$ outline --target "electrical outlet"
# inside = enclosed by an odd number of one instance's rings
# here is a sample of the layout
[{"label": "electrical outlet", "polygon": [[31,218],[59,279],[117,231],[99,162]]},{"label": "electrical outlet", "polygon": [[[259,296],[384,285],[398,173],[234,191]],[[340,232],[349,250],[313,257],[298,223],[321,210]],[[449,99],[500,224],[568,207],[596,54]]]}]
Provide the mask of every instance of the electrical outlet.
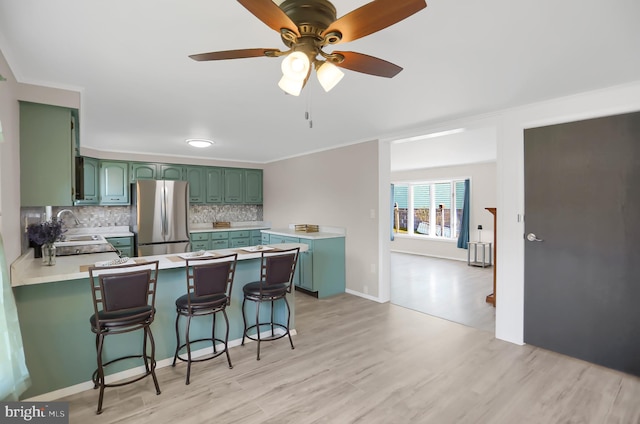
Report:
[{"label": "electrical outlet", "polygon": [[376,216],[375,209],[370,209],[370,217],[371,219],[375,219]]}]

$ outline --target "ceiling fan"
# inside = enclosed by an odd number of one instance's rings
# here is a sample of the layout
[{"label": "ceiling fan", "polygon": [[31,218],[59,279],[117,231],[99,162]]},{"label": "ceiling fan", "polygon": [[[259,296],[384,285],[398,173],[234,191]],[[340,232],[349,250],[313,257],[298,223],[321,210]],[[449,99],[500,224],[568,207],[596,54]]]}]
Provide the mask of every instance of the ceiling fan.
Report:
[{"label": "ceiling fan", "polygon": [[258,48],[211,52],[191,55],[189,57],[197,61],[204,61],[259,57],[277,57],[286,56],[282,63],[283,76],[279,83],[280,88],[292,95],[299,95],[310,75],[312,66],[316,68],[317,77],[326,92],[332,89],[344,75],[338,67],[376,76],[391,78],[398,74],[403,68],[387,61],[361,53],[346,51],[325,52],[323,49],[327,46],[358,39],[388,27],[410,16],[427,6],[425,0],[374,0],[337,19],[335,6],[327,0],[238,0],[238,2],[269,27],[280,33],[282,40],[288,49],[284,51],[273,48]]}]

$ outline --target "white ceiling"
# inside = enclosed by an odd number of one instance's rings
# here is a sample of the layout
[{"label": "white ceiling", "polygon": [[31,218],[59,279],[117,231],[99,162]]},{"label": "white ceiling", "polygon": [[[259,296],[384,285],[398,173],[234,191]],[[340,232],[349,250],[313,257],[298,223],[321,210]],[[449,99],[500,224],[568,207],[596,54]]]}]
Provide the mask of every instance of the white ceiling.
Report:
[{"label": "white ceiling", "polygon": [[[331,93],[324,93],[313,76],[299,98],[283,94],[276,85],[281,75],[280,59],[257,58],[195,63],[188,54],[230,49],[283,47],[279,36],[234,0],[111,0],[0,0],[0,47],[19,82],[82,90],[82,145],[96,150],[144,153],[263,163],[330,147],[411,133],[417,134],[434,123],[634,81],[640,77],[640,0],[429,0],[427,8],[393,26],[359,40],[339,45],[338,49],[369,54],[399,64],[405,69],[393,79],[375,77],[346,70],[344,79]],[[185,145],[185,138],[212,138],[217,144],[213,148],[197,151]],[[339,17],[364,4],[367,0],[334,0]],[[451,144],[453,153],[466,149],[460,140]],[[413,142],[393,145],[405,150]],[[310,111],[313,129],[304,117]]]}]

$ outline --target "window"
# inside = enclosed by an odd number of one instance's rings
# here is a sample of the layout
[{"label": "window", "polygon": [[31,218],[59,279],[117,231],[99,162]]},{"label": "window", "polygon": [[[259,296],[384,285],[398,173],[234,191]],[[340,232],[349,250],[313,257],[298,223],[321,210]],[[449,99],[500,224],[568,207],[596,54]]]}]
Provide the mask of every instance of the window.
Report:
[{"label": "window", "polygon": [[457,239],[460,230],[464,200],[464,180],[448,180],[450,181],[399,183],[394,185],[394,232],[398,234],[404,234],[434,238],[451,239]]}]

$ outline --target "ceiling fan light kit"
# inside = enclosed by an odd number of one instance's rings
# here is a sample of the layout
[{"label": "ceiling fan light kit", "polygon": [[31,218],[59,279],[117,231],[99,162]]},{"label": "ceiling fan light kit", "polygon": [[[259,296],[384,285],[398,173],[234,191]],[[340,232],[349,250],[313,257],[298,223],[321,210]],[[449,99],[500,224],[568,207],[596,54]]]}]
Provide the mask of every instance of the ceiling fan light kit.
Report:
[{"label": "ceiling fan light kit", "polygon": [[426,7],[426,0],[374,0],[337,19],[335,6],[327,0],[284,0],[278,5],[272,0],[238,0],[238,2],[264,23],[279,33],[288,50],[268,49],[257,48],[214,52],[191,55],[192,59],[199,61],[221,60],[264,56],[269,57],[285,56],[282,63],[283,77],[277,85],[286,92],[297,97],[308,80],[313,65],[320,83],[325,91],[330,91],[344,76],[339,67],[370,75],[392,78],[403,69],[399,66],[378,58],[360,53],[335,51],[326,53],[323,49],[327,46],[355,40],[379,31],[408,17]]},{"label": "ceiling fan light kit", "polygon": [[320,64],[316,63],[316,74],[319,81],[324,90],[328,92],[337,85],[344,76],[344,73],[336,66],[329,62],[323,62]]}]

